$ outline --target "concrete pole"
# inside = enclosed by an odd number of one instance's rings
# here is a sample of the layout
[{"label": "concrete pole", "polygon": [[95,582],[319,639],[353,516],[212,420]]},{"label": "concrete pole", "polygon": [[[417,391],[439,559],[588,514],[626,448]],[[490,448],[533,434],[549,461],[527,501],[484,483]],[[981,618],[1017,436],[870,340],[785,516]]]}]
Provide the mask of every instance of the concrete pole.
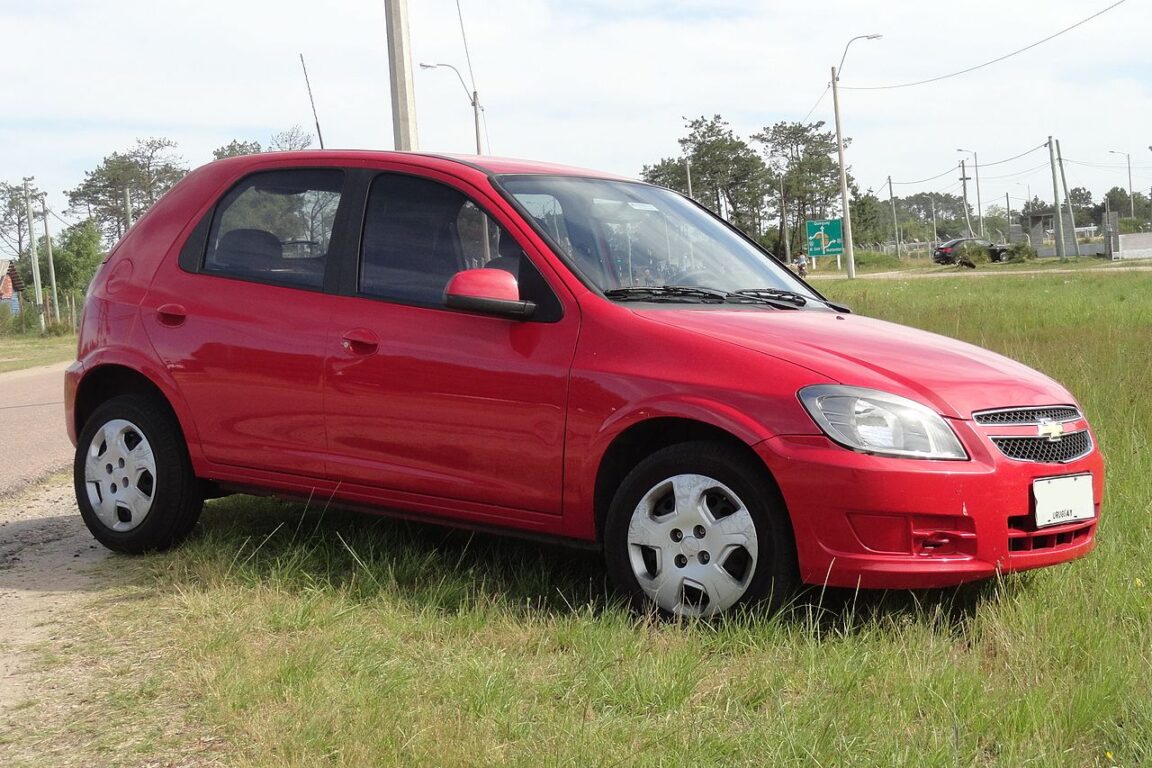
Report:
[{"label": "concrete pole", "polygon": [[978,226],[981,238],[986,237],[983,221],[983,212],[981,196],[978,159],[977,153],[973,151],[977,199]]},{"label": "concrete pole", "polygon": [[28,225],[30,258],[32,270],[35,306],[41,333],[46,331],[43,302],[43,294],[36,249],[33,211],[29,186],[29,179],[25,178],[24,183],[25,200]]},{"label": "concrete pole", "polygon": [[416,115],[407,18],[407,0],[385,0],[385,8],[394,135],[394,148],[398,151],[415,151],[417,147]]},{"label": "concrete pole", "polygon": [[782,232],[784,243],[785,264],[790,264],[792,260],[790,240],[787,223],[786,212],[786,207],[784,193],[784,178],[782,173],[780,180],[780,209]]},{"label": "concrete pole", "polygon": [[888,178],[888,184],[890,192],[890,201],[893,217],[896,254],[897,258],[900,259],[900,239],[894,195],[894,190],[890,175]]},{"label": "concrete pole", "polygon": [[831,69],[831,84],[834,102],[834,109],[840,176],[840,188],[843,213],[842,218],[842,230],[847,268],[847,277],[851,279],[855,278],[854,252],[851,225],[851,221],[844,151],[844,146],[839,105],[837,69],[834,65]]},{"label": "concrete pole", "polygon": [[961,171],[961,176],[963,195],[964,214],[969,237],[973,237],[974,233],[970,219],[968,198],[967,197],[967,183],[968,178],[966,174],[966,163],[963,159],[960,163]]},{"label": "concrete pole", "polygon": [[56,277],[55,275],[51,236],[50,234],[48,218],[48,210],[46,204],[46,199],[42,198],[42,208],[44,220],[44,228],[46,240],[47,253],[52,300],[53,313],[55,322],[61,323]]},{"label": "concrete pole", "polygon": [[933,250],[939,244],[938,240],[937,223],[934,196],[930,192],[930,200],[932,217],[933,237]]},{"label": "concrete pole", "polygon": [[693,198],[691,166],[691,158],[685,158],[687,179],[687,193],[689,198]]},{"label": "concrete pole", "polygon": [[1066,259],[1066,251],[1063,236],[1062,214],[1061,210],[1055,153],[1055,143],[1050,135],[1047,144],[1049,149],[1054,201],[1054,215],[1055,243],[1057,256],[1062,260]]},{"label": "concrete pole", "polygon": [[1078,239],[1075,230],[1075,220],[1074,213],[1071,206],[1071,202],[1068,187],[1064,170],[1059,140],[1056,140],[1056,146],[1057,160],[1067,208],[1073,234],[1073,249],[1077,259],[1081,256]]}]

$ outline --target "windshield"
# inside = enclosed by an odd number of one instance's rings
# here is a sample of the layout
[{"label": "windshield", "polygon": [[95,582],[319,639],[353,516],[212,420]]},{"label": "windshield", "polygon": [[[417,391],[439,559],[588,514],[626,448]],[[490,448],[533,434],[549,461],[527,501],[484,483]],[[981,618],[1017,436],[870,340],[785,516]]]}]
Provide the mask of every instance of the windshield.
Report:
[{"label": "windshield", "polygon": [[570,267],[588,284],[618,300],[624,293],[620,289],[666,286],[688,286],[713,289],[727,293],[759,289],[785,291],[816,298],[815,294],[772,258],[715,217],[673,191],[636,182],[536,175],[499,177],[496,182],[521,205],[560,250]]}]

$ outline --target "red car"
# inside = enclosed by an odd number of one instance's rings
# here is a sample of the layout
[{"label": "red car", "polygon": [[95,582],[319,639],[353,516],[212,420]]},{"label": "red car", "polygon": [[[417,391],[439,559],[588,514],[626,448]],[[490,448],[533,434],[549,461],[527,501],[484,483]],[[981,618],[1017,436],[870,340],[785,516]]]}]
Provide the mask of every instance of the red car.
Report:
[{"label": "red car", "polygon": [[1103,462],[1083,412],[1067,389],[1030,368],[966,343],[859,316],[824,298],[725,222],[673,191],[592,172],[510,160],[361,151],[262,154],[219,161],[192,172],[146,214],[111,253],[89,289],[76,361],[66,374],[67,427],[76,446],[75,483],[80,513],[97,540],[120,552],[171,548],[190,534],[206,497],[245,492],[328,499],[423,520],[601,544],[612,578],[637,607],[677,615],[717,615],[754,602],[774,609],[801,583],[868,588],[940,587],[1070,560],[1092,549],[1102,496]]}]

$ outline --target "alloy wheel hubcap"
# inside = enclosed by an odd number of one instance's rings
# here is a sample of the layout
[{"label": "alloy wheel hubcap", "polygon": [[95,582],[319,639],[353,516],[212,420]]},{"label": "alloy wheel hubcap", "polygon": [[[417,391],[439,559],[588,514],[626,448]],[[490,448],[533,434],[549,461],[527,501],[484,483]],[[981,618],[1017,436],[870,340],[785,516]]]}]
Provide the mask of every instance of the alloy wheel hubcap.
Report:
[{"label": "alloy wheel hubcap", "polygon": [[150,512],[156,492],[156,461],[150,445],[140,430],[129,421],[117,419],[106,422],[92,439],[88,448],[85,466],[85,481],[89,503],[100,522],[112,531],[123,532],[132,530],[141,524]]},{"label": "alloy wheel hubcap", "polygon": [[634,509],[627,534],[629,561],[642,591],[663,610],[680,616],[710,616],[730,608],[746,593],[755,572],[759,549],[755,524],[748,509],[732,490],[714,479],[703,475],[677,475],[660,482],[647,492]]}]

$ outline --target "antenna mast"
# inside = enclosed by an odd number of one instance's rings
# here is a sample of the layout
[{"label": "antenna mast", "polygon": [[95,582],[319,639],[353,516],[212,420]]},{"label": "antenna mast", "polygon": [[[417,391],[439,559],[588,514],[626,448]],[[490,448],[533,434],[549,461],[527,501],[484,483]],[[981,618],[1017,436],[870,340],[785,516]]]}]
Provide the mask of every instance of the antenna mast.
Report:
[{"label": "antenna mast", "polygon": [[303,54],[299,54],[311,106],[313,112],[315,125],[320,148],[324,150],[324,144],[312,92]]}]

